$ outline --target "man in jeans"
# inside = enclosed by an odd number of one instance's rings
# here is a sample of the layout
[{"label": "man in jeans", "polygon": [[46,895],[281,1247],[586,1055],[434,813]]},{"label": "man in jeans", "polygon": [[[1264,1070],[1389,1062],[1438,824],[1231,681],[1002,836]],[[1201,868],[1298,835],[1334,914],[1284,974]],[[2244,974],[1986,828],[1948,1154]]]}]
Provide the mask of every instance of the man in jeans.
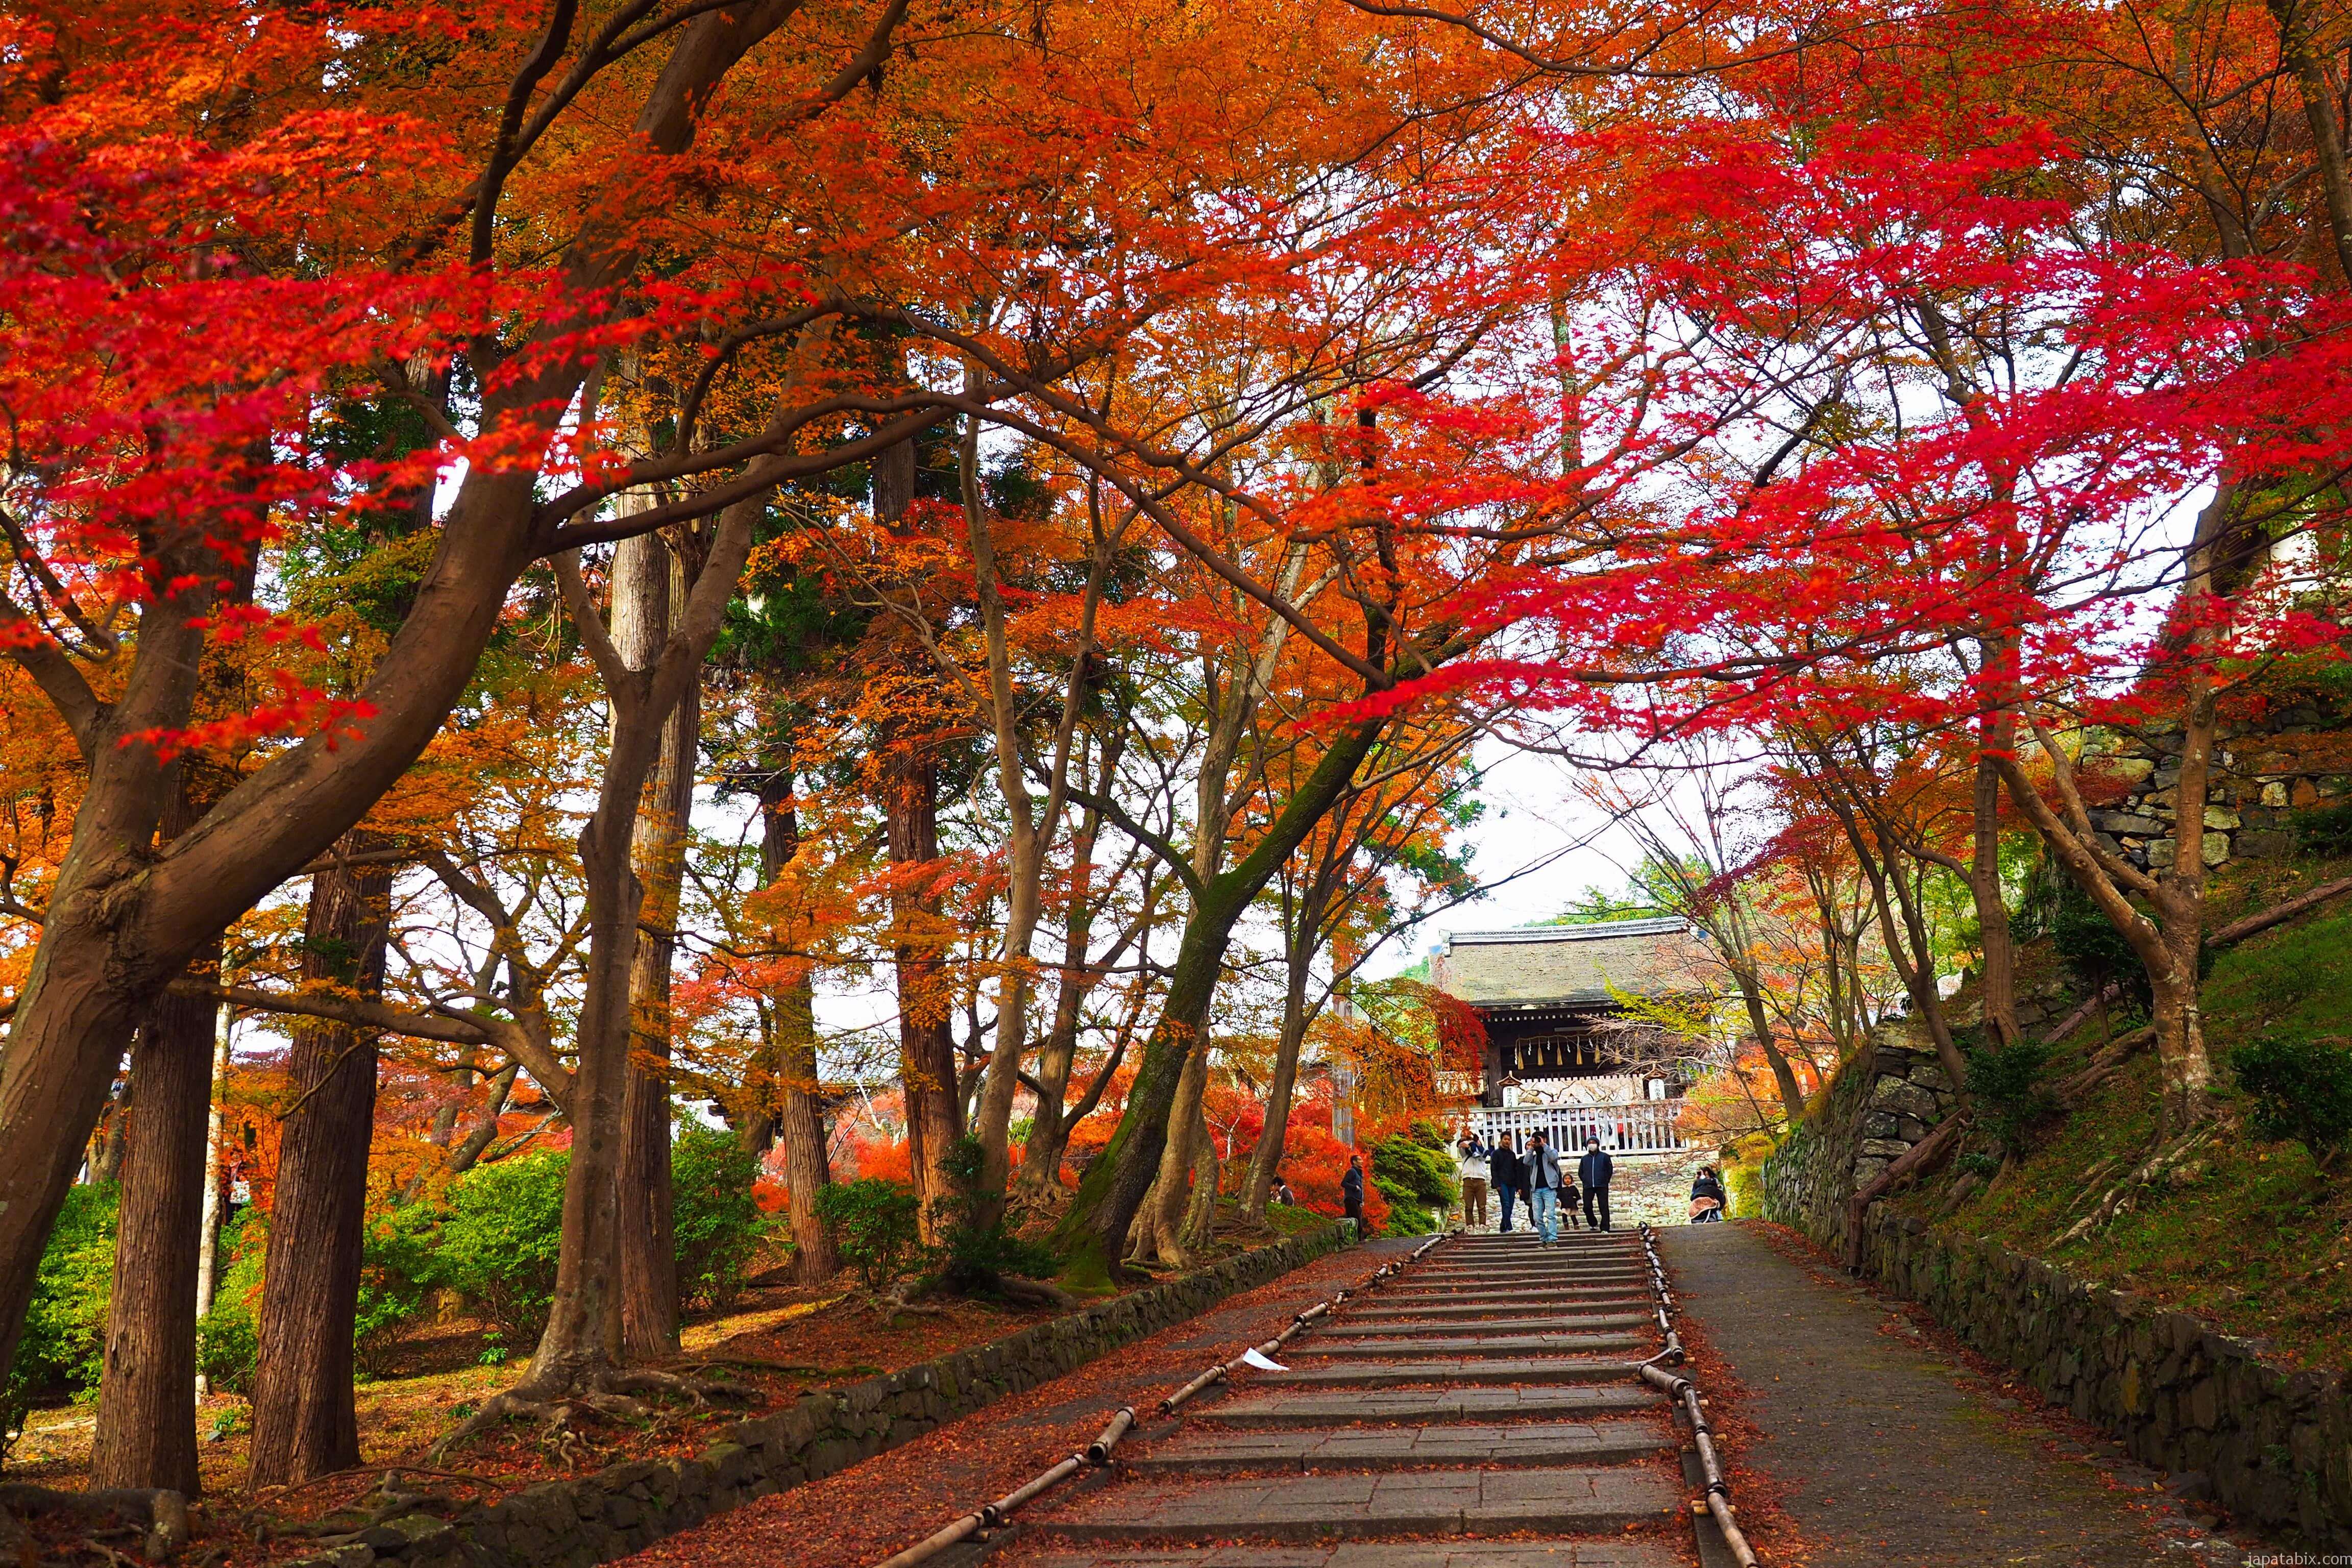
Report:
[{"label": "man in jeans", "polygon": [[1586,1152],[1579,1163],[1578,1175],[1584,1193],[1584,1211],[1587,1221],[1594,1229],[1604,1232],[1611,1230],[1609,1190],[1613,1166],[1611,1156],[1603,1152],[1598,1137],[1588,1137]]},{"label": "man in jeans", "polygon": [[1556,1152],[1549,1147],[1543,1132],[1532,1133],[1525,1163],[1530,1212],[1540,1246],[1550,1246],[1556,1241],[1558,1218],[1557,1207],[1561,1174]]}]

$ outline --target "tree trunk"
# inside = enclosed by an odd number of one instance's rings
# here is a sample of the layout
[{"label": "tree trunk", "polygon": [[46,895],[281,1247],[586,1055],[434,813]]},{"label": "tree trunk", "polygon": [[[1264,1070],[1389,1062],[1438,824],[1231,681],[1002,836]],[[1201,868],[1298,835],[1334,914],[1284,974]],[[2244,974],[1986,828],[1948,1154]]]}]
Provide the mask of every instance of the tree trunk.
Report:
[{"label": "tree trunk", "polygon": [[1242,1212],[1250,1220],[1262,1220],[1281,1161],[1295,1090],[1297,1067],[1308,1022],[1307,994],[1323,913],[1322,902],[1315,895],[1320,884],[1309,889],[1286,936],[1286,986],[1282,1024],[1262,1129],[1252,1153],[1240,1200]]},{"label": "tree trunk", "polygon": [[[376,1096],[377,1048],[373,1035],[333,1021],[302,1018],[290,1020],[289,1079],[298,1100],[286,1116],[266,1259],[255,1386],[249,1487],[289,1485],[355,1466],[360,1458],[353,1399],[353,1333],[366,1217],[368,1161]],[[385,969],[392,868],[382,866],[331,866],[314,873],[304,935],[303,981],[380,997]],[[341,843],[353,853],[383,847],[376,837],[355,829]]]},{"label": "tree trunk", "polygon": [[[218,1247],[224,1218],[221,1186],[222,1164],[222,1138],[234,1029],[232,1010],[224,1003],[217,1010],[206,1132],[204,1189],[201,1199],[198,1271],[196,1284],[196,1316],[201,1320],[211,1309],[216,1291],[219,1269]],[[199,1374],[198,1393],[205,1393],[204,1378]]]},{"label": "tree trunk", "polygon": [[[790,1226],[794,1238],[794,1276],[802,1284],[820,1284],[839,1270],[840,1262],[835,1239],[818,1215],[818,1196],[831,1182],[827,1148],[828,1134],[822,1109],[812,976],[805,969],[770,995],[775,1052],[774,1075],[776,1128],[784,1145]],[[762,884],[772,888],[799,851],[799,836],[792,770],[788,765],[771,768],[762,790],[763,833],[761,843]]]},{"label": "tree trunk", "polygon": [[[213,1006],[205,1001],[166,994],[159,1000],[133,1048],[131,1073],[140,1087],[138,1111],[128,1131],[98,1416],[89,1468],[91,1487],[101,1489],[167,1488],[193,1497],[199,1489],[195,1423],[195,1312],[205,1131],[210,1113]],[[203,979],[217,973],[217,957]]]},{"label": "tree trunk", "polygon": [[1219,1193],[1221,1165],[1213,1131],[1207,1121],[1204,1099],[1196,1108],[1192,1138],[1192,1191],[1180,1232],[1180,1244],[1188,1258],[1194,1258],[1213,1242],[1216,1232],[1216,1202]]},{"label": "tree trunk", "polygon": [[937,1242],[954,1189],[946,1166],[962,1132],[957,1063],[937,906],[937,768],[919,738],[900,736],[890,741],[886,804],[887,850],[895,873],[893,887],[893,952],[898,1005],[901,1060],[912,1171],[924,1240]]},{"label": "tree trunk", "polygon": [[[622,1347],[629,1360],[656,1360],[677,1351],[679,1307],[671,1175],[671,981],[698,744],[698,682],[690,685],[664,726],[658,758],[646,784],[633,829],[632,860],[644,892],[631,971],[629,1066],[623,1110],[625,1131],[620,1163]],[[687,585],[677,555],[656,535],[624,542],[614,555],[614,644],[634,668],[651,668],[683,609]]]},{"label": "tree trunk", "polygon": [[[1979,923],[1983,968],[1980,983],[1982,1015],[1990,1044],[2005,1050],[2022,1038],[2016,1020],[2014,946],[1999,869],[1999,802],[2000,784],[1996,763],[1987,757],[1979,761],[1974,780],[1972,804],[1972,858],[1969,883]],[[1985,742],[1987,749],[2009,755],[2016,745],[2015,716],[2003,713],[1988,720]]]},{"label": "tree trunk", "polygon": [[621,1204],[618,1182],[626,1126],[623,1115],[630,1062],[632,982],[645,889],[632,865],[632,843],[647,782],[659,762],[665,728],[696,681],[736,589],[765,496],[737,501],[723,512],[677,625],[651,668],[634,667],[618,652],[572,560],[559,561],[559,580],[604,682],[614,717],[596,805],[580,836],[582,875],[589,920],[588,953],[577,1025],[577,1067],[564,1108],[574,1132],[566,1180],[558,1271],[548,1320],[523,1382],[485,1405],[475,1420],[486,1421],[525,1403],[593,1386],[605,1378],[621,1354]]},{"label": "tree trunk", "polygon": [[1066,1276],[1085,1287],[1105,1282],[1160,1161],[1181,1069],[1206,1024],[1233,928],[1280,866],[1332,808],[1383,730],[1384,721],[1364,721],[1335,733],[1316,766],[1240,864],[1202,882],[1179,945],[1160,1016],[1154,1026],[1118,1129],[1082,1180],[1076,1200],[1055,1229],[1055,1239],[1066,1258]]},{"label": "tree trunk", "polygon": [[128,1147],[128,1135],[134,1088],[133,1079],[125,1072],[120,1089],[112,1095],[102,1129],[94,1142],[89,1157],[89,1174],[95,1184],[119,1184]]},{"label": "tree trunk", "polygon": [[446,1171],[452,1176],[461,1175],[474,1167],[496,1138],[499,1123],[520,1070],[519,1064],[510,1062],[487,1082],[484,1107],[464,1136],[453,1140],[447,1155]]},{"label": "tree trunk", "polygon": [[[1143,1237],[1150,1255],[1164,1266],[1183,1267],[1187,1261],[1181,1229],[1189,1204],[1189,1180],[1194,1164],[1207,1067],[1208,1047],[1204,1036],[1186,1059],[1168,1119],[1171,1132],[1165,1142],[1154,1184]],[[1138,1258],[1148,1256],[1144,1247],[1139,1247]]]}]

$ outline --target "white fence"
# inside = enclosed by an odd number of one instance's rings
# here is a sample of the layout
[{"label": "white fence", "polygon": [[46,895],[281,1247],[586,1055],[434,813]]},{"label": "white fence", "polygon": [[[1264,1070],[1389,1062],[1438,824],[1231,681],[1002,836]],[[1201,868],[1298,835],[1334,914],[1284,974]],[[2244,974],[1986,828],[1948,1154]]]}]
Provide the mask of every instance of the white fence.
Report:
[{"label": "white fence", "polygon": [[1677,1126],[1682,1101],[1671,1099],[1589,1105],[1518,1106],[1503,1108],[1473,1107],[1467,1110],[1468,1127],[1491,1144],[1504,1132],[1515,1133],[1522,1149],[1529,1133],[1542,1131],[1552,1149],[1572,1152],[1583,1150],[1588,1138],[1598,1137],[1603,1149],[1613,1153],[1669,1152],[1684,1148]]}]

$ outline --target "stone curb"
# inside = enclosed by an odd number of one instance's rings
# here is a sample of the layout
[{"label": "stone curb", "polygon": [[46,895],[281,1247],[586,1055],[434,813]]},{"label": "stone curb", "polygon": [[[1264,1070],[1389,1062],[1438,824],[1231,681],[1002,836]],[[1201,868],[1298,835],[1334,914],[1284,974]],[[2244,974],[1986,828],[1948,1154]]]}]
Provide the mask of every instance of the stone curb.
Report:
[{"label": "stone curb", "polygon": [[1353,1227],[1340,1221],[991,1342],[890,1373],[802,1397],[786,1409],[721,1430],[713,1443],[691,1459],[626,1461],[582,1479],[538,1483],[492,1503],[469,1506],[449,1519],[420,1513],[389,1521],[282,1568],[362,1568],[390,1562],[410,1568],[583,1568],[616,1559],[760,1497],[823,1479],[1013,1394],[1025,1391],[1346,1246]]}]

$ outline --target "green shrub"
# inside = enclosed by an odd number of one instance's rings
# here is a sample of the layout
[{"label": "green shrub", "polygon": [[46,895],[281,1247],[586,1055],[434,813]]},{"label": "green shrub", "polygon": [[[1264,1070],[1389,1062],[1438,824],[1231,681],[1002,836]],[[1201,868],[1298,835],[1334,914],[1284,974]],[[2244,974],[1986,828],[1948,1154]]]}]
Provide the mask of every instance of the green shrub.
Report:
[{"label": "green shrub", "polygon": [[677,1281],[681,1309],[718,1310],[739,1294],[750,1262],[771,1225],[752,1197],[759,1162],[731,1132],[697,1125],[683,1131],[672,1148],[673,1216]]},{"label": "green shrub", "polygon": [[1399,1236],[1428,1234],[1436,1228],[1436,1217],[1429,1209],[1422,1206],[1413,1189],[1385,1175],[1375,1173],[1371,1179],[1372,1185],[1388,1200],[1389,1211],[1383,1227],[1387,1234]]},{"label": "green shrub", "polygon": [[2264,1138],[2296,1141],[2304,1144],[2323,1165],[2331,1165],[2352,1142],[2352,1053],[2335,1037],[2309,1038],[2268,1035],[2232,1052],[2230,1059],[2240,1087],[2251,1100],[2253,1129]]},{"label": "green shrub", "polygon": [[2065,878],[2048,921],[2053,947],[2076,978],[2094,991],[2112,984],[2145,1006],[2150,994],[2146,967],[2115,924],[2071,876]]},{"label": "green shrub", "polygon": [[112,1184],[71,1186],[42,1256],[26,1322],[5,1380],[0,1380],[0,1458],[21,1427],[24,1411],[37,1398],[87,1394],[97,1386],[102,1365],[106,1319],[110,1293],[118,1191]]},{"label": "green shrub", "polygon": [[1426,1122],[1416,1122],[1408,1131],[1391,1135],[1372,1148],[1370,1168],[1375,1182],[1387,1181],[1380,1189],[1394,1203],[1398,1200],[1390,1184],[1402,1190],[1409,1206],[1442,1211],[1454,1200],[1458,1188],[1456,1159],[1442,1131]]},{"label": "green shrub", "polygon": [[433,1252],[433,1279],[454,1289],[510,1342],[534,1341],[545,1325],[557,1275],[568,1152],[551,1151],[476,1167],[451,1185]]},{"label": "green shrub", "polygon": [[12,1373],[30,1394],[83,1393],[96,1388],[101,1374],[106,1321],[111,1286],[119,1190],[110,1183],[71,1186],[45,1248]]},{"label": "green shrub", "polygon": [[869,1289],[881,1290],[918,1271],[921,1265],[918,1200],[910,1189],[877,1176],[827,1185],[818,1192],[816,1205],[817,1215],[833,1238],[845,1262],[856,1268]]},{"label": "green shrub", "polygon": [[247,1207],[224,1226],[215,1252],[217,1274],[211,1308],[197,1323],[197,1363],[209,1388],[215,1393],[249,1394],[257,1361],[257,1319],[267,1239],[267,1216]]},{"label": "green shrub", "polygon": [[2022,1153],[2025,1138],[2034,1125],[2053,1112],[2056,1104],[2042,1083],[2042,1073],[2052,1053],[2050,1047],[2023,1041],[2002,1051],[1973,1044],[1964,1045],[1967,1086],[1980,1124],[2006,1154]]},{"label": "green shrub", "polygon": [[1003,1275],[1036,1276],[1053,1273],[1059,1262],[1048,1249],[1022,1238],[1007,1228],[1002,1211],[983,1223],[987,1207],[981,1180],[985,1154],[978,1140],[968,1136],[958,1141],[944,1164],[944,1173],[954,1186],[952,1194],[934,1201],[934,1232],[943,1239],[937,1263],[941,1276],[953,1289],[970,1291],[992,1288]]},{"label": "green shrub", "polygon": [[364,1237],[353,1333],[354,1365],[361,1377],[376,1380],[394,1374],[399,1348],[411,1327],[425,1315],[440,1276],[435,1239],[444,1215],[425,1204],[398,1204],[370,1222]]}]

